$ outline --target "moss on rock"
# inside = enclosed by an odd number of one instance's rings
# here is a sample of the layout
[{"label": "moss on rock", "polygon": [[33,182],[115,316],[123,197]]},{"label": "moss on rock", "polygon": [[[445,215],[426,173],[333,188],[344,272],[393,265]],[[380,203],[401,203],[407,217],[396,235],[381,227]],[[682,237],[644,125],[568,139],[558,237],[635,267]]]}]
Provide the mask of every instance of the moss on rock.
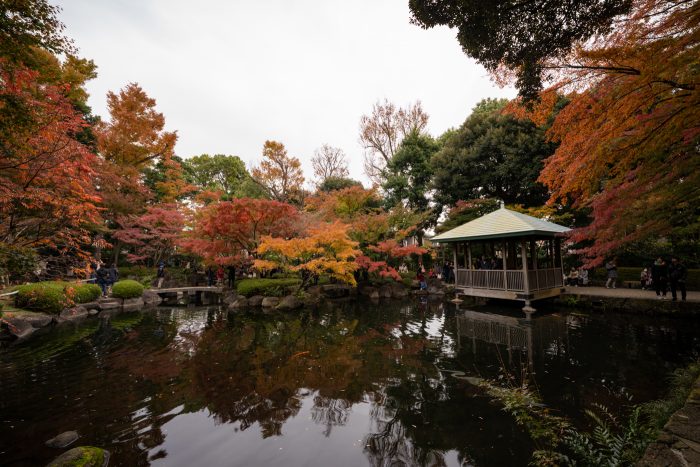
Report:
[{"label": "moss on rock", "polygon": [[109,457],[108,451],[100,448],[89,446],[82,446],[71,449],[55,459],[50,464],[49,462],[48,467],[101,467],[107,465]]}]

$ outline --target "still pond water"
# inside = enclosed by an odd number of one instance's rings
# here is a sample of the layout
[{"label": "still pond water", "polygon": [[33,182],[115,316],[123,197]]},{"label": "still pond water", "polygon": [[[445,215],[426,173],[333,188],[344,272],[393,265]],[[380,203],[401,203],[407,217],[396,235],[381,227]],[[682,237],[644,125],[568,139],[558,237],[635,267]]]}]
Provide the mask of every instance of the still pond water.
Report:
[{"label": "still pond water", "polygon": [[496,308],[457,310],[453,304],[414,301],[336,304],[322,310],[285,314],[256,312],[229,314],[216,308],[163,308],[88,321],[77,327],[69,326],[22,346],[0,349],[0,464],[7,466],[42,466],[62,452],[44,446],[44,442],[62,431],[77,430],[81,436],[78,444],[104,447],[113,453],[110,465],[217,466],[391,466],[526,465],[532,448],[527,436],[500,407],[473,384],[477,378],[502,378],[505,370],[518,377],[529,368],[546,405],[580,422],[582,410],[596,401],[619,409],[628,395],[637,403],[663,396],[669,372],[689,362],[700,351],[700,326],[692,321],[551,311],[528,322],[516,311]]}]

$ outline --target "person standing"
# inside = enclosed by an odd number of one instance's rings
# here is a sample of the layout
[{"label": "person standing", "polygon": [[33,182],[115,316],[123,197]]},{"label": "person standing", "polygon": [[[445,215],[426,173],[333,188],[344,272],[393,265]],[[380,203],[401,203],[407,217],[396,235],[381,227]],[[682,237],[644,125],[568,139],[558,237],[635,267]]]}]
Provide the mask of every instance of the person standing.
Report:
[{"label": "person standing", "polygon": [[222,266],[219,266],[216,272],[216,276],[217,282],[216,281],[217,286],[223,286],[223,282],[225,275],[224,270]]},{"label": "person standing", "polygon": [[686,266],[682,263],[680,259],[674,256],[671,260],[671,263],[669,267],[669,271],[670,285],[672,297],[672,301],[677,301],[677,290],[680,290],[682,301],[686,301],[686,292],[687,270]]},{"label": "person standing", "polygon": [[647,268],[644,268],[640,274],[640,282],[642,290],[646,290],[649,284],[650,280],[650,276],[649,272]]},{"label": "person standing", "polygon": [[611,288],[616,289],[616,283],[618,275],[617,270],[616,258],[614,256],[611,260],[606,263],[607,277],[606,288]]},{"label": "person standing", "polygon": [[118,281],[119,275],[118,270],[116,264],[112,263],[109,267],[108,272],[108,293],[111,293],[112,286]]},{"label": "person standing", "polygon": [[654,263],[652,267],[652,281],[655,288],[656,295],[660,299],[666,299],[667,288],[668,268],[663,258],[659,257]]},{"label": "person standing", "polygon": [[161,288],[164,281],[165,275],[165,265],[164,261],[160,261],[157,270],[157,288]]},{"label": "person standing", "polygon": [[427,290],[427,283],[426,283],[424,274],[422,270],[423,269],[419,267],[416,277],[419,283],[420,290]]},{"label": "person standing", "polygon": [[229,265],[227,269],[228,277],[228,288],[233,289],[235,285],[236,268],[232,265]]},{"label": "person standing", "polygon": [[98,265],[98,268],[96,272],[96,277],[97,283],[100,287],[102,291],[102,296],[105,297],[107,296],[107,289],[109,281],[109,272],[108,268],[107,268],[102,265]]},{"label": "person standing", "polygon": [[206,271],[207,281],[208,286],[211,287],[214,285],[215,277],[215,272],[212,266],[209,266]]}]

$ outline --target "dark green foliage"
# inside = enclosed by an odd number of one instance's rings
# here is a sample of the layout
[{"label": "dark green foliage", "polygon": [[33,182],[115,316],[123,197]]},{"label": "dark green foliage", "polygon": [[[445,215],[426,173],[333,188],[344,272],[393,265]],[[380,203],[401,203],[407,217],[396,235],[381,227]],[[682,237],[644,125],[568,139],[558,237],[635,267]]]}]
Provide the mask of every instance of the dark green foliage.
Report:
[{"label": "dark green foliage", "polygon": [[[639,282],[642,269],[642,267],[618,267],[618,281],[626,281]],[[685,286],[690,290],[700,290],[700,269],[688,269],[688,278]],[[596,268],[589,276],[590,279],[603,282],[607,279],[607,272],[605,268]]]},{"label": "dark green foliage", "polygon": [[389,208],[401,203],[413,210],[426,211],[429,207],[428,195],[432,173],[431,159],[441,146],[431,136],[413,132],[402,141],[397,151],[387,165],[384,172],[385,205]]},{"label": "dark green foliage", "polygon": [[536,181],[542,168],[544,159],[552,155],[555,148],[553,144],[545,141],[544,130],[530,121],[516,119],[508,115],[501,115],[498,110],[503,106],[502,102],[487,100],[479,103],[458,131],[446,141],[445,145],[433,158],[432,163],[434,174],[433,184],[436,202],[441,206],[451,206],[460,200],[480,198],[494,198],[502,200],[509,204],[520,204],[526,207],[542,205],[547,199],[547,189]]},{"label": "dark green foliage", "polygon": [[241,188],[246,180],[250,177],[243,161],[237,156],[230,156],[219,154],[211,156],[207,154],[204,154],[183,160],[182,165],[188,181],[199,188],[209,190],[222,190],[227,197],[242,197],[246,194],[241,192]]},{"label": "dark green foliage", "polygon": [[32,60],[33,56],[32,48],[36,47],[45,49],[57,54],[68,52],[72,52],[74,48],[70,40],[63,35],[64,26],[58,18],[60,8],[52,5],[47,0],[5,0],[0,3],[0,54],[14,63],[26,63]]},{"label": "dark green foliage", "polygon": [[[166,172],[168,168],[164,159],[158,159],[155,165],[143,168],[144,183],[156,197],[158,202],[162,196],[162,192],[157,188],[159,183],[165,183],[167,180]],[[184,167],[185,163],[182,158],[174,154],[171,159],[179,163]]]},{"label": "dark green foliage", "polygon": [[36,269],[37,261],[37,254],[32,248],[24,248],[10,245],[0,242],[0,275],[8,275],[12,278],[22,278],[26,277]]},{"label": "dark green foliage", "polygon": [[128,299],[131,298],[137,298],[142,296],[144,291],[144,286],[140,283],[136,281],[127,279],[128,280],[122,280],[115,283],[112,288],[112,296],[116,298]]},{"label": "dark green foliage", "polygon": [[486,1],[482,0],[408,0],[413,23],[427,29],[435,26],[444,25],[458,29],[457,38],[465,53],[474,58],[491,72],[495,72],[500,65],[515,72],[517,79],[516,85],[524,99],[536,99],[543,80],[549,77],[542,64],[548,59],[560,57],[566,54],[576,42],[609,31],[614,18],[629,12],[632,0],[592,0],[584,2],[577,0],[533,0],[529,1],[513,0]]},{"label": "dark green foliage", "polygon": [[48,281],[24,285],[19,287],[16,302],[18,307],[33,310],[57,314],[66,308],[77,304],[90,302],[95,300],[101,295],[101,291],[100,287],[94,284],[77,284],[73,283]]},{"label": "dark green foliage", "polygon": [[[677,369],[671,376],[670,380],[671,386],[669,391],[665,398],[660,400],[649,402],[642,405],[642,411],[648,417],[650,425],[657,430],[661,430],[673,413],[680,409],[685,403],[693,389],[693,385],[700,376],[700,362],[696,362],[685,368]],[[696,399],[700,398],[697,394]]]},{"label": "dark green foliage", "polygon": [[245,279],[238,282],[236,287],[239,294],[249,297],[254,295],[275,296],[279,296],[286,295],[289,288],[297,287],[301,284],[301,280],[295,278],[273,279],[258,278],[256,279]]},{"label": "dark green foliage", "polygon": [[462,201],[458,201],[454,207],[449,211],[446,219],[443,223],[436,227],[436,233],[440,233],[448,231],[463,224],[471,221],[477,218],[490,213],[499,208],[500,204],[498,200],[487,198],[485,199],[477,199]]},{"label": "dark green foliage", "polygon": [[362,187],[362,183],[358,181],[349,178],[339,177],[328,177],[318,186],[318,190],[324,192],[328,192],[335,191],[347,188],[354,186],[358,186]]}]

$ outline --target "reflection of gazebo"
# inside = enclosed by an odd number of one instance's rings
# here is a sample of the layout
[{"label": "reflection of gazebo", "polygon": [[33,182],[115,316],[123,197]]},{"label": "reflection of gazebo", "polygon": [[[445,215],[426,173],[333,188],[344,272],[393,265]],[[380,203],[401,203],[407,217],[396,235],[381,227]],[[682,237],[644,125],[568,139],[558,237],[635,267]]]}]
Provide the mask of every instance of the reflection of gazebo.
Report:
[{"label": "reflection of gazebo", "polygon": [[480,297],[520,300],[525,302],[524,312],[535,311],[530,305],[531,301],[560,295],[563,285],[563,267],[561,255],[561,236],[570,229],[559,225],[501,207],[495,211],[434,237],[431,241],[442,244],[447,243],[454,245],[455,287],[464,295]]}]

